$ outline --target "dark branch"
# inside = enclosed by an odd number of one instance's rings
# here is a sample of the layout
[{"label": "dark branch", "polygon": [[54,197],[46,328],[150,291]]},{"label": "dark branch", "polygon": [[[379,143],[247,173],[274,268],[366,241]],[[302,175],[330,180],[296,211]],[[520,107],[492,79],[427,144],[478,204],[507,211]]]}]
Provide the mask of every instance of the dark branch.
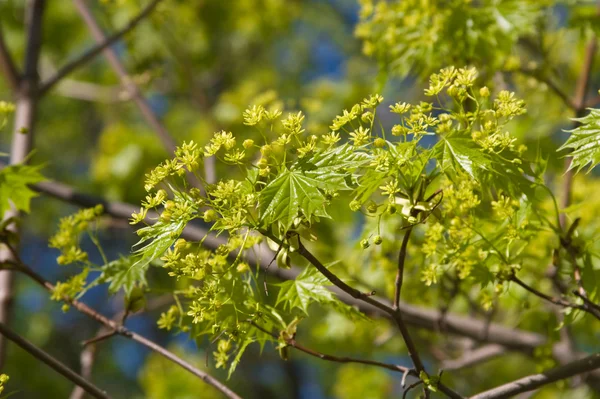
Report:
[{"label": "dark branch", "polygon": [[583,305],[576,304],[565,300],[561,298],[552,297],[539,291],[532,287],[528,285],[514,275],[510,280],[514,282],[531,293],[547,301],[559,306],[565,307],[569,307],[581,310],[590,314],[600,320],[600,311],[599,311],[593,307],[588,306],[584,301]]},{"label": "dark branch", "polygon": [[104,399],[110,399],[110,397],[103,391],[84,378],[73,371],[65,365],[46,352],[39,348],[20,336],[9,328],[4,324],[0,322],[0,333],[36,358],[43,362],[62,375],[80,387],[95,398]]},{"label": "dark branch", "polygon": [[118,41],[131,31],[153,11],[161,0],[153,0],[134,18],[124,27],[122,29],[107,37],[91,49],[89,49],[78,57],[63,67],[53,76],[41,85],[40,94],[46,93],[49,90],[56,84],[73,71],[91,61],[105,49]]},{"label": "dark branch", "polygon": [[[331,272],[309,251],[303,245],[298,238],[299,246],[298,253],[311,263],[315,267],[333,284],[337,287],[353,297],[370,305],[379,308],[389,315],[396,323],[400,331],[408,351],[410,357],[418,373],[426,371],[421,360],[415,345],[402,318],[401,309],[396,310],[378,301],[371,296],[363,293],[351,287],[339,279],[336,275]],[[439,383],[439,389],[451,398],[461,398],[462,396],[451,390],[443,384]],[[267,234],[272,240],[276,241],[276,238],[271,235]]]},{"label": "dark branch", "polygon": [[543,373],[531,375],[511,382],[473,396],[469,399],[494,399],[509,398],[520,393],[531,391],[548,384],[584,373],[600,368],[600,352],[582,359],[554,368]]},{"label": "dark branch", "polygon": [[406,230],[406,231],[402,241],[398,259],[398,266],[397,273],[395,281],[395,291],[393,305],[393,309],[397,310],[399,307],[401,294],[401,290],[403,282],[404,267],[406,259],[408,242],[409,242],[411,233],[413,229],[413,225]]},{"label": "dark branch", "polygon": [[[342,357],[321,353],[306,347],[300,344],[294,339],[285,339],[285,342],[290,346],[300,351],[323,360],[341,363],[357,363],[375,366],[410,375],[417,376],[414,370],[398,365],[379,362],[370,360],[358,359],[347,357]],[[280,339],[280,335],[269,331],[255,322],[251,322],[252,325],[264,333],[276,339]]]}]

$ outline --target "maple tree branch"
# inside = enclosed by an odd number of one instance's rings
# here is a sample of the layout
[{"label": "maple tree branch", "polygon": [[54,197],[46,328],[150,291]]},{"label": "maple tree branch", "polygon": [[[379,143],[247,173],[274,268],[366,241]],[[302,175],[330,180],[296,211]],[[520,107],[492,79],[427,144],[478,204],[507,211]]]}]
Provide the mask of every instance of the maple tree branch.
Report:
[{"label": "maple tree branch", "polygon": [[559,306],[565,307],[569,307],[578,309],[588,313],[600,320],[600,311],[594,308],[589,306],[585,303],[585,301],[583,305],[576,304],[565,300],[561,298],[552,297],[539,291],[536,289],[528,285],[521,280],[515,276],[513,276],[510,281],[514,282],[531,293],[547,301]]},{"label": "maple tree branch", "polygon": [[[406,346],[410,357],[418,373],[426,372],[424,365],[421,360],[419,354],[401,314],[401,309],[395,309],[380,302],[375,299],[370,295],[363,293],[356,289],[346,284],[330,271],[304,246],[298,237],[299,248],[297,252],[307,260],[334,285],[353,297],[382,310],[386,313],[396,322]],[[451,390],[440,382],[438,385],[439,389],[451,398],[461,398],[462,396]],[[277,239],[271,235],[267,234],[273,241]]]},{"label": "maple tree branch", "polygon": [[[217,389],[230,399],[240,399],[242,398],[222,383],[207,373],[195,367],[166,349],[141,335],[134,332],[101,314],[80,301],[64,297],[64,301],[72,306],[80,312],[102,324],[122,336],[137,342],[168,359],[171,361]],[[17,271],[24,273],[50,292],[54,291],[54,286],[18,259],[14,265]]]},{"label": "maple tree branch", "polygon": [[551,383],[591,371],[600,368],[600,353],[597,353],[575,361],[549,370],[542,373],[527,376],[470,397],[470,399],[493,399],[510,398],[517,394],[530,391]]},{"label": "maple tree branch", "polygon": [[409,242],[411,233],[413,229],[413,225],[407,229],[405,233],[402,241],[398,259],[398,267],[396,276],[395,281],[395,291],[393,305],[393,309],[395,310],[399,309],[400,300],[401,292],[403,281],[404,267],[406,259],[408,242]]},{"label": "maple tree branch", "polygon": [[[446,331],[451,334],[470,338],[477,342],[500,345],[506,349],[521,352],[531,357],[536,347],[547,343],[547,338],[540,334],[514,328],[507,327],[468,316],[451,313],[445,313],[444,318],[444,326]],[[46,181],[32,185],[32,189],[62,201],[84,207],[92,207],[98,204],[102,204],[106,214],[118,219],[128,219],[131,213],[138,210],[136,206],[122,202],[108,201],[100,197],[80,193],[71,187],[55,181]],[[438,331],[441,314],[439,310],[421,307],[400,302],[400,310],[406,323],[414,327],[421,328],[432,331]],[[377,314],[385,317],[392,318],[383,308],[391,308],[392,304],[383,298],[370,297],[377,300],[381,306],[377,307],[366,303],[335,286],[329,288],[340,300],[351,306],[355,306],[362,312],[366,314]],[[257,264],[264,270],[267,266],[272,256],[264,246],[258,246],[255,251],[247,252],[248,262]],[[208,232],[206,228],[189,224],[182,234],[182,237],[192,241],[202,240]],[[300,272],[296,267],[290,269],[270,268],[269,273],[283,280],[294,280]],[[573,360],[573,356],[583,356],[579,353],[559,351],[557,346],[555,353],[557,360],[561,363],[566,363]],[[223,238],[209,235],[203,243],[209,248],[216,248],[223,243]],[[596,372],[590,374],[588,381],[600,386],[600,373]]]},{"label": "maple tree branch", "polygon": [[[410,375],[417,376],[413,369],[398,365],[369,360],[346,357],[342,357],[321,353],[306,347],[300,344],[293,338],[284,339],[286,344],[300,351],[323,360],[341,363],[357,363],[379,367],[402,373],[407,373]],[[256,328],[266,334],[276,339],[280,339],[280,335],[269,331],[254,321],[250,323]]]},{"label": "maple tree branch", "polygon": [[40,94],[44,94],[60,81],[75,70],[84,65],[92,60],[103,51],[118,41],[131,31],[142,21],[152,13],[156,7],[162,0],[153,0],[135,17],[128,22],[122,29],[103,39],[95,46],[89,49],[61,68],[50,78],[41,85],[40,90]]},{"label": "maple tree branch", "polygon": [[49,366],[60,374],[79,386],[83,390],[96,398],[103,399],[111,399],[108,395],[89,381],[73,371],[61,362],[46,352],[36,346],[12,330],[3,323],[0,322],[0,334],[16,344],[36,358]]}]

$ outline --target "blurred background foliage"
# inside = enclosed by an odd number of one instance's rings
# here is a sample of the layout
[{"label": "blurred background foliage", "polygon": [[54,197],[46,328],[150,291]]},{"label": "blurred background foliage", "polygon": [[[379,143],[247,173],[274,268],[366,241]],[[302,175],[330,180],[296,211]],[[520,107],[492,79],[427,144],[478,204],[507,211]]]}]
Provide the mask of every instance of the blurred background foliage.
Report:
[{"label": "blurred background foliage", "polygon": [[[580,69],[585,43],[600,24],[592,1],[510,0],[417,0],[395,1],[347,0],[164,0],[150,17],[115,46],[127,69],[178,143],[192,139],[203,145],[219,130],[234,131],[241,141],[257,134],[242,123],[242,111],[256,103],[308,113],[307,131],[326,132],[333,117],[371,93],[381,92],[388,103],[423,100],[423,78],[447,65],[479,67],[482,80],[492,89],[509,88],[526,100],[528,113],[511,124],[512,131],[528,148],[529,155],[554,154],[564,140],[573,114],[548,83],[571,95]],[[45,165],[44,175],[108,199],[139,203],[143,195],[143,175],[168,155],[139,113],[102,56],[60,83],[40,104],[33,161]],[[248,351],[229,385],[249,398],[374,398],[395,397],[401,392],[399,375],[359,365],[337,365],[292,352],[291,361],[283,362],[271,347],[258,357],[258,347]],[[99,345],[93,380],[119,398],[217,398],[219,394],[167,361],[124,339],[116,337]],[[19,277],[13,328],[78,370],[80,342],[93,336],[99,327],[74,311],[64,312],[33,284]],[[337,313],[310,308],[315,315],[303,324],[299,336],[306,345],[325,352],[406,363],[402,341],[386,321],[352,323]],[[348,275],[389,296],[396,266],[382,253],[360,251],[354,240],[373,231],[363,219],[341,220],[334,215],[335,225],[324,223],[319,244],[325,262],[343,257]],[[44,79],[94,43],[70,1],[47,1],[40,73]],[[55,266],[55,252],[47,249],[47,237],[56,229],[57,219],[75,209],[50,198],[38,197],[25,221],[26,230],[21,249],[25,260],[50,281],[65,278],[71,271]],[[6,371],[11,377],[6,393],[16,389],[15,398],[68,398],[72,385],[11,344]],[[455,386],[474,392],[537,370],[552,361],[542,349],[535,360],[517,354],[463,372]],[[159,303],[153,310],[128,318],[127,325],[167,346],[200,367],[205,367],[205,352],[214,350],[207,341],[197,344],[184,334],[172,336],[156,328],[156,319],[169,306]],[[7,43],[17,60],[24,59],[24,0],[0,0],[0,15]],[[114,32],[137,14],[145,2],[134,0],[105,0],[94,3],[93,10],[106,32]],[[519,313],[502,316],[507,324],[555,335],[556,320],[544,320],[545,314],[523,306],[525,294],[517,290],[505,300]],[[593,210],[600,208],[597,179],[592,174],[577,176],[576,202],[586,200],[586,212],[573,208],[573,216],[581,215],[594,236],[600,227]],[[127,253],[136,238],[128,224],[105,220],[99,239],[111,258]],[[443,302],[446,286],[424,290],[416,262],[408,268],[404,295],[411,303],[429,305]],[[122,308],[122,296],[107,297],[106,287],[97,287],[84,300],[105,313],[114,314]],[[575,331],[587,350],[598,349],[598,322],[582,322]],[[443,335],[420,331],[415,337],[419,346],[450,349],[457,344]],[[558,154],[547,160],[551,185],[561,180],[563,161]],[[556,383],[537,393],[536,398],[561,397]],[[0,137],[4,150],[10,145],[10,122]],[[0,100],[10,100],[9,88],[0,79]],[[219,164],[215,174],[221,177],[238,171]],[[159,296],[164,274],[150,275]],[[412,245],[411,260],[421,257],[419,245]],[[468,310],[469,303],[456,303],[452,310]],[[598,73],[594,73],[590,87],[598,88]],[[212,373],[225,380],[225,375],[209,365]],[[539,251],[552,246],[552,242],[540,242]],[[570,397],[586,397],[584,388]],[[417,233],[416,244],[424,238]]]}]

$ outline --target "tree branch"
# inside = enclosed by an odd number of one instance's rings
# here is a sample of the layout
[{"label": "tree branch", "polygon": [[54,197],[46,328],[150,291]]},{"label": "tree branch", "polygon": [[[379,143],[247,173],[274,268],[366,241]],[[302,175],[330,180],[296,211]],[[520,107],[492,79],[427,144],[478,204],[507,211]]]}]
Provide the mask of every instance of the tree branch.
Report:
[{"label": "tree branch", "polygon": [[[176,145],[174,140],[170,134],[159,120],[147,101],[143,96],[138,87],[129,76],[123,64],[114,50],[110,47],[103,47],[102,51],[107,59],[113,70],[116,72],[125,88],[130,94],[132,98],[140,110],[144,118],[157,133],[164,147],[171,153],[175,152]],[[104,43],[107,39],[87,5],[85,0],[73,0],[74,4],[95,40],[100,44]]]},{"label": "tree branch", "polygon": [[[340,357],[332,355],[324,354],[303,346],[294,339],[285,339],[285,342],[290,346],[300,351],[323,360],[341,363],[356,363],[375,366],[391,370],[396,372],[405,373],[418,377],[414,370],[398,365],[385,363],[369,360],[358,359],[347,357]],[[252,320],[251,324],[264,333],[276,339],[280,339],[280,335],[269,331]]]},{"label": "tree branch", "polygon": [[393,310],[398,310],[400,302],[401,290],[403,282],[404,267],[406,259],[408,242],[409,242],[411,233],[413,229],[413,226],[410,226],[406,231],[402,241],[398,259],[398,268],[396,277],[395,282],[395,291],[393,305]]},{"label": "tree branch", "polygon": [[[396,323],[400,331],[412,361],[418,373],[422,372],[426,372],[425,368],[421,360],[415,345],[402,318],[401,309],[396,310],[376,300],[371,296],[361,292],[351,287],[338,278],[336,275],[331,272],[309,251],[306,249],[298,237],[299,248],[298,253],[311,263],[315,267],[333,284],[337,287],[353,297],[366,303],[382,310],[390,316]],[[440,382],[438,385],[441,391],[451,398],[461,398],[462,396],[451,390]],[[272,240],[277,241],[276,237],[266,234]]]},{"label": "tree branch", "polygon": [[7,81],[8,85],[13,92],[17,92],[19,87],[20,77],[19,73],[6,44],[4,38],[2,31],[2,23],[0,19],[0,70]]},{"label": "tree branch", "polygon": [[497,344],[488,344],[467,352],[457,359],[450,359],[443,362],[440,367],[446,371],[456,370],[473,366],[479,364],[506,353],[506,348]]},{"label": "tree branch", "polygon": [[543,293],[528,285],[518,278],[518,277],[514,276],[510,280],[514,282],[531,293],[547,301],[559,306],[565,307],[569,307],[581,310],[590,314],[600,320],[600,312],[593,307],[588,306],[586,302],[582,305],[572,303],[561,298],[555,298]]},{"label": "tree branch", "polygon": [[587,357],[547,371],[543,373],[531,375],[500,386],[473,396],[469,399],[494,399],[509,398],[520,393],[527,392],[548,384],[587,372],[600,368],[600,352]]},{"label": "tree branch", "polygon": [[110,397],[103,391],[84,378],[73,371],[65,365],[46,352],[39,348],[16,333],[9,328],[3,323],[0,322],[0,333],[36,358],[43,362],[68,379],[96,398],[103,399],[110,399]]},{"label": "tree branch", "polygon": [[[161,355],[217,389],[230,399],[240,399],[242,398],[222,383],[207,373],[193,366],[166,349],[141,335],[131,331],[125,327],[108,318],[81,302],[68,298],[64,298],[64,301],[68,303],[82,313],[109,328],[113,330],[118,334],[141,344]],[[54,291],[54,286],[22,262],[19,259],[15,265],[18,271],[27,275],[50,292]]]},{"label": "tree branch", "polygon": [[107,48],[115,43],[131,31],[142,21],[148,16],[149,16],[156,7],[162,0],[153,0],[135,17],[125,26],[120,30],[111,35],[100,40],[98,44],[85,52],[69,63],[61,68],[58,72],[41,85],[40,93],[43,94],[50,90],[53,86],[75,70],[89,62]]},{"label": "tree branch", "polygon": [[[25,162],[32,148],[34,128],[34,123],[37,106],[38,63],[42,38],[42,23],[46,0],[28,0],[26,8],[26,17],[27,39],[23,75],[16,93],[17,97],[13,132],[11,145],[10,164],[16,164]],[[11,271],[0,271],[0,323],[8,324],[13,295],[14,276]],[[6,356],[5,341],[0,335],[0,370],[3,366]],[[19,212],[13,207],[1,216],[4,220],[14,219],[18,220]],[[0,247],[0,262],[12,259],[11,253]],[[18,236],[18,226],[12,222],[7,228]]]},{"label": "tree branch", "polygon": [[[117,334],[112,330],[107,329],[103,324],[96,333],[95,337],[83,343],[84,346],[81,352],[80,356],[81,374],[87,379],[91,379],[93,366],[96,357],[97,349],[96,343],[98,339],[106,334],[107,331],[112,331],[112,335]],[[173,296],[166,294],[150,300],[144,309],[144,311],[156,309],[173,302]],[[85,392],[79,387],[75,386],[69,398],[70,399],[84,399]],[[122,324],[127,313],[124,309],[113,316],[113,320],[118,320]],[[90,344],[94,339],[96,342]]]}]

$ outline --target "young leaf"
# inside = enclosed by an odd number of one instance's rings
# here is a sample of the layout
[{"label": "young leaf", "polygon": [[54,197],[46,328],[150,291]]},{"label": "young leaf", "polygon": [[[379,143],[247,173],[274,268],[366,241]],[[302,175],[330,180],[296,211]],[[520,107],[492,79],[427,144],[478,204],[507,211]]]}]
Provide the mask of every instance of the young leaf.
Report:
[{"label": "young leaf", "polygon": [[147,284],[145,276],[148,264],[135,266],[138,258],[130,257],[128,258],[121,258],[114,261],[110,262],[102,267],[102,273],[98,279],[98,283],[110,283],[108,288],[110,293],[117,293],[122,287],[128,297],[135,286],[143,286]]},{"label": "young leaf", "polygon": [[573,119],[582,125],[569,131],[571,134],[567,141],[557,150],[559,151],[570,148],[572,151],[569,155],[573,158],[568,170],[574,169],[578,172],[589,164],[588,172],[600,163],[600,109],[590,109],[590,113],[584,117]]},{"label": "young leaf", "polygon": [[27,185],[37,183],[43,181],[44,177],[39,173],[40,167],[18,164],[5,167],[0,172],[0,214],[4,215],[5,212],[10,209],[11,203],[19,210],[29,212],[31,199],[38,195],[35,191],[31,190]]},{"label": "young leaf", "polygon": [[168,222],[160,221],[150,226],[138,230],[138,234],[142,236],[141,240],[135,244],[136,246],[146,242],[151,239],[153,239],[144,246],[136,250],[134,253],[140,256],[136,262],[131,266],[134,268],[141,268],[162,255],[178,239],[190,218],[186,217],[178,220]]},{"label": "young leaf", "polygon": [[314,267],[308,267],[294,280],[288,281],[281,283],[276,305],[282,303],[287,310],[299,309],[308,315],[308,308],[312,303],[316,302],[322,305],[331,307],[335,310],[349,317],[360,318],[365,317],[352,307],[342,303],[327,287],[332,284]]},{"label": "young leaf", "polygon": [[441,165],[441,169],[447,174],[466,173],[473,179],[479,182],[482,186],[493,187],[503,190],[513,195],[524,193],[530,196],[532,192],[531,188],[533,183],[525,177],[525,172],[534,175],[528,165],[522,162],[513,151],[506,150],[501,154],[487,152],[470,139],[453,137],[445,137],[440,141],[441,151],[438,161]]},{"label": "young leaf", "polygon": [[325,209],[325,205],[327,201],[325,197],[318,187],[324,185],[314,178],[308,177],[298,170],[286,170],[280,175],[266,186],[260,193],[260,216],[262,221],[267,225],[277,222],[281,222],[286,230],[290,228],[294,220],[299,214],[301,210],[306,218],[310,220],[311,216],[317,216],[328,217]]},{"label": "young leaf", "polygon": [[249,336],[245,336],[241,343],[237,343],[237,352],[235,357],[231,363],[228,372],[228,380],[234,372],[241,360],[241,358],[246,349],[251,343],[255,342],[255,340]]}]

